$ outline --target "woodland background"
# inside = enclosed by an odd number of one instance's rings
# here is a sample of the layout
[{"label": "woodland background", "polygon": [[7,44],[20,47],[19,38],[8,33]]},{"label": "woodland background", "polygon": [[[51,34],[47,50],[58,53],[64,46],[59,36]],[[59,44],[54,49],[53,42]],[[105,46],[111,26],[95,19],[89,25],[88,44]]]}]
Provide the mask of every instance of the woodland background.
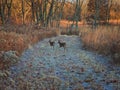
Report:
[{"label": "woodland background", "polygon": [[77,21],[91,22],[96,24],[97,23],[103,22],[105,23],[109,23],[109,20],[115,20],[119,21],[120,17],[120,1],[118,0],[71,0],[73,1],[65,0],[0,0],[0,19],[1,24],[12,23],[20,24],[24,24],[33,23],[40,24],[40,26],[50,26],[54,25],[51,23],[56,22],[56,26],[60,26],[59,25],[60,20],[65,20],[74,21],[79,22]]},{"label": "woodland background", "polygon": [[[120,25],[119,27],[120,21],[120,0],[71,0],[73,1],[67,0],[0,0],[0,52],[2,53],[10,50],[18,52],[17,53],[17,55],[21,55],[22,52],[26,49],[30,47],[37,42],[45,38],[56,36],[62,34],[66,34],[70,35],[72,34],[79,35],[83,43],[83,48],[96,51],[103,54],[104,55],[110,55],[115,62],[119,62],[120,58]],[[5,64],[2,65],[1,68],[3,68]],[[1,63],[3,63],[2,60]]]}]

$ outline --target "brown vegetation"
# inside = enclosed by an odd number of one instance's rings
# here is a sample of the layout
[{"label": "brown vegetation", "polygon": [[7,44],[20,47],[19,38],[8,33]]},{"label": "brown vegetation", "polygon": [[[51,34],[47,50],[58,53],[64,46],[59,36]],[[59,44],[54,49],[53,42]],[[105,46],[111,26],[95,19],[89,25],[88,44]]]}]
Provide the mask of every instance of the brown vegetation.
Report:
[{"label": "brown vegetation", "polygon": [[[0,33],[0,51],[6,51],[11,50],[18,51],[20,53],[27,48],[29,44],[33,44],[39,41],[39,40],[43,40],[42,39],[54,36],[56,36],[56,34],[55,30],[49,30],[51,29],[47,30],[44,30],[44,28],[42,29],[37,30],[34,26],[30,28],[30,26],[17,26],[13,28],[13,31],[12,29],[7,32],[6,31],[5,33],[6,29],[5,30],[1,30]],[[8,27],[6,28],[12,28],[10,27],[12,26]]]},{"label": "brown vegetation", "polygon": [[[33,27],[27,26],[22,26],[22,25],[20,26],[16,25],[18,26],[14,26],[10,25],[11,26],[5,26],[7,27],[3,28],[5,30],[0,30],[0,69],[4,69],[3,68],[5,69],[6,67],[5,65],[11,64],[8,62],[4,62],[3,58],[4,59],[2,56],[3,56],[3,52],[14,51],[18,52],[17,56],[21,55],[23,51],[31,45],[32,45],[41,40],[45,38],[50,38],[48,37],[56,36],[57,34],[55,30],[47,29],[49,30],[44,30],[44,28],[42,28],[38,30],[37,31],[36,26],[31,26]],[[8,30],[9,28],[9,32]]]},{"label": "brown vegetation", "polygon": [[22,51],[27,47],[27,43],[29,38],[24,35],[16,34],[18,33],[12,32],[8,33],[3,31],[0,31],[0,48],[1,46],[0,51],[4,51],[13,50],[20,52]]},{"label": "brown vegetation", "polygon": [[104,26],[100,27],[96,30],[92,30],[91,28],[85,28],[79,32],[81,32],[81,38],[84,45],[83,46],[88,49],[94,50],[100,53],[103,53],[105,55],[111,55],[111,57],[116,61],[114,62],[118,62],[120,59],[120,30],[119,30],[120,28],[118,27],[112,27],[114,26],[106,27],[102,27]]}]

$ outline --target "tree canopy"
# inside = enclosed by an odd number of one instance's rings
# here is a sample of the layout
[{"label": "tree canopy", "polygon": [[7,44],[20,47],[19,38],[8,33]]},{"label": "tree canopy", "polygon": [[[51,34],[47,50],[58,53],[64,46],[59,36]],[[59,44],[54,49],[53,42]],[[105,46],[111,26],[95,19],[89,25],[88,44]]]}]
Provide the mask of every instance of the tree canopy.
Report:
[{"label": "tree canopy", "polygon": [[54,21],[58,21],[57,22],[59,26],[59,21],[62,19],[75,21],[79,21],[85,19],[93,20],[96,22],[104,21],[107,22],[110,18],[119,19],[119,13],[120,13],[118,1],[116,4],[114,0],[71,0],[73,1],[67,0],[0,0],[0,22],[1,24],[10,23],[24,24],[27,23],[36,23],[45,26],[47,26]]}]

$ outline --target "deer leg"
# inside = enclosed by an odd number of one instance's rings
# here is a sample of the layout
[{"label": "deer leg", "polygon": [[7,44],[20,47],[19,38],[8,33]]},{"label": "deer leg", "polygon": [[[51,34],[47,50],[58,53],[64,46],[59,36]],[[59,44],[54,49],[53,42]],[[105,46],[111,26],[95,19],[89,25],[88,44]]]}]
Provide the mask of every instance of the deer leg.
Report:
[{"label": "deer leg", "polygon": [[53,45],[53,49],[54,51],[54,47]]}]

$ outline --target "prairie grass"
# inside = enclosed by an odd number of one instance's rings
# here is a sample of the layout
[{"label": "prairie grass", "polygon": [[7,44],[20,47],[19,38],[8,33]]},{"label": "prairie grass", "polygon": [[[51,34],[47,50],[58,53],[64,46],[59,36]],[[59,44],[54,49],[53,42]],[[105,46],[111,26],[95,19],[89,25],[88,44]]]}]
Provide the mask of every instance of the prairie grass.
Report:
[{"label": "prairie grass", "polygon": [[24,26],[17,26],[19,25],[15,26],[9,25],[10,26],[5,26],[7,27],[3,28],[3,30],[0,30],[0,51],[8,51],[10,50],[17,51],[21,54],[28,46],[30,44],[34,44],[39,41],[45,38],[50,38],[48,37],[56,36],[57,34],[55,30],[50,30],[52,29],[44,30],[47,28],[43,28],[39,29],[34,26],[29,26],[31,25],[27,26],[22,25]]},{"label": "prairie grass", "polygon": [[18,34],[14,32],[6,33],[8,32],[0,31],[0,51],[7,51],[11,50],[20,52],[20,53],[27,47],[28,37],[27,37],[24,35]]},{"label": "prairie grass", "polygon": [[110,55],[115,61],[119,61],[120,63],[119,59],[120,61],[120,27],[116,26],[112,27],[114,26],[104,27],[106,26],[102,26],[98,27],[98,28],[94,30],[89,27],[82,27],[81,31],[80,29],[80,34],[82,42],[83,42],[83,46],[88,49],[90,49],[96,51],[105,55]]},{"label": "prairie grass", "polygon": [[3,52],[11,51],[15,51],[17,52],[17,56],[20,56],[25,49],[29,48],[29,46],[30,46],[45,38],[50,38],[48,37],[56,36],[57,34],[56,30],[50,29],[46,30],[46,28],[41,28],[40,30],[38,26],[36,29],[36,26],[26,26],[22,25],[24,26],[20,26],[16,25],[18,26],[6,25],[8,26],[5,26],[1,28],[0,29],[0,70],[1,68],[3,69],[7,69],[3,67],[10,63],[6,62],[4,62],[3,57],[4,53],[3,55]]}]

